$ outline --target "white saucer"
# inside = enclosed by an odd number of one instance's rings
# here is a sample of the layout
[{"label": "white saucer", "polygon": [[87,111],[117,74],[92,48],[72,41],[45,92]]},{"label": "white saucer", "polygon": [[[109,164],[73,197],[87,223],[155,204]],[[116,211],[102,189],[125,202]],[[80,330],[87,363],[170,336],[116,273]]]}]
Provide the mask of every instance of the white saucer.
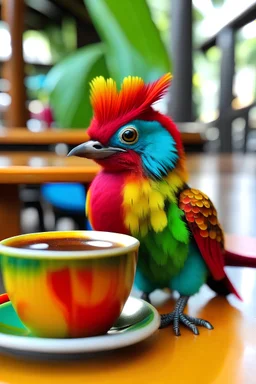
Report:
[{"label": "white saucer", "polygon": [[10,302],[0,305],[0,351],[3,353],[18,356],[48,359],[55,358],[64,358],[69,359],[88,353],[97,352],[122,348],[139,342],[147,338],[151,335],[159,328],[160,322],[160,317],[157,311],[153,306],[138,298],[130,297],[127,302],[120,317],[114,327],[105,335],[94,337],[66,339],[60,339],[40,338],[31,336],[27,330],[20,321]]}]

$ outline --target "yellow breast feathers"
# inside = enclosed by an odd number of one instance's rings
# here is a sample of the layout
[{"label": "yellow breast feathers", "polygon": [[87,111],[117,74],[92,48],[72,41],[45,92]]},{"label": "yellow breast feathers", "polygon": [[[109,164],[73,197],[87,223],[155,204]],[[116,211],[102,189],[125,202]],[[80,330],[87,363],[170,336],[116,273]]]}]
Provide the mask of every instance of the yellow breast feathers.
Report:
[{"label": "yellow breast feathers", "polygon": [[179,188],[182,186],[183,182],[179,175],[174,171],[160,181],[155,181],[140,177],[137,178],[133,176],[127,180],[123,190],[123,205],[125,213],[125,225],[130,231],[132,235],[136,235],[145,236],[151,228],[156,232],[160,232],[168,225],[165,209],[166,202],[178,203],[175,195]]}]

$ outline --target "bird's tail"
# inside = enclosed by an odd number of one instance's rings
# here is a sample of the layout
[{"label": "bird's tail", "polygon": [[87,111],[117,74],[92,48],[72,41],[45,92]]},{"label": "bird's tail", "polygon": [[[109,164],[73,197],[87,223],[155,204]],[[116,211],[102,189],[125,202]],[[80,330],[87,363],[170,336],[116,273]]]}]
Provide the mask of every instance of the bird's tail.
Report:
[{"label": "bird's tail", "polygon": [[211,277],[209,277],[207,281],[207,285],[215,292],[219,295],[222,296],[227,296],[232,293],[239,299],[242,300],[242,299],[238,292],[231,282],[227,276],[220,280],[215,280]]},{"label": "bird's tail", "polygon": [[244,255],[233,253],[229,251],[225,250],[224,254],[225,262],[225,266],[232,266],[243,267],[256,268],[256,249],[254,255]]},{"label": "bird's tail", "polygon": [[[247,267],[252,268],[256,268],[256,249],[254,254],[248,255],[244,255],[238,254],[225,250],[224,252],[225,266]],[[210,277],[207,282],[208,286],[214,291],[218,294],[226,296],[231,293],[235,294],[242,301],[241,297],[227,276],[222,279],[217,281]]]}]

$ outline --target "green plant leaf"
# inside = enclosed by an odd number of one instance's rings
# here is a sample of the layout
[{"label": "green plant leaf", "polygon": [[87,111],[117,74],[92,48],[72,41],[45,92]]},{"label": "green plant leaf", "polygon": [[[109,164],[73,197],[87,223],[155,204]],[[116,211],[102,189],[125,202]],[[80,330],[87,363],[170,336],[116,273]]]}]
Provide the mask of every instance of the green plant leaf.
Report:
[{"label": "green plant leaf", "polygon": [[73,54],[68,56],[50,70],[47,76],[44,88],[49,93],[50,104],[53,109],[55,119],[58,125],[62,128],[85,128],[89,125],[92,115],[92,111],[89,99],[89,82],[96,76],[101,75],[105,77],[109,77],[109,73],[106,65],[104,53],[104,44],[94,44],[89,46],[79,49]]},{"label": "green plant leaf", "polygon": [[110,74],[119,84],[122,80],[124,76],[133,75],[142,77],[146,81],[152,81],[170,70],[171,66],[167,51],[160,37],[160,34],[152,20],[149,8],[145,0],[135,0],[137,1],[125,0],[120,1],[112,0],[84,0],[86,6],[96,29],[106,45],[106,58]]}]

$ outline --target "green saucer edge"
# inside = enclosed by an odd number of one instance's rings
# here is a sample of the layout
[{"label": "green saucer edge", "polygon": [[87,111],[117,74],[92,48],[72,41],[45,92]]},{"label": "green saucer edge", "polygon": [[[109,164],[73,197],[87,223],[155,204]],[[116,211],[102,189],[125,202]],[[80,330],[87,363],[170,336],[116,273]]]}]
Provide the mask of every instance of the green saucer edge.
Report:
[{"label": "green saucer edge", "polygon": [[[10,301],[0,305],[0,333],[8,335],[19,336],[30,337],[34,337],[31,333],[24,325],[19,318]],[[117,331],[118,334],[129,331],[134,331],[143,328],[153,321],[154,317],[153,311],[151,310],[149,315],[144,319],[133,325],[124,329]]]}]

